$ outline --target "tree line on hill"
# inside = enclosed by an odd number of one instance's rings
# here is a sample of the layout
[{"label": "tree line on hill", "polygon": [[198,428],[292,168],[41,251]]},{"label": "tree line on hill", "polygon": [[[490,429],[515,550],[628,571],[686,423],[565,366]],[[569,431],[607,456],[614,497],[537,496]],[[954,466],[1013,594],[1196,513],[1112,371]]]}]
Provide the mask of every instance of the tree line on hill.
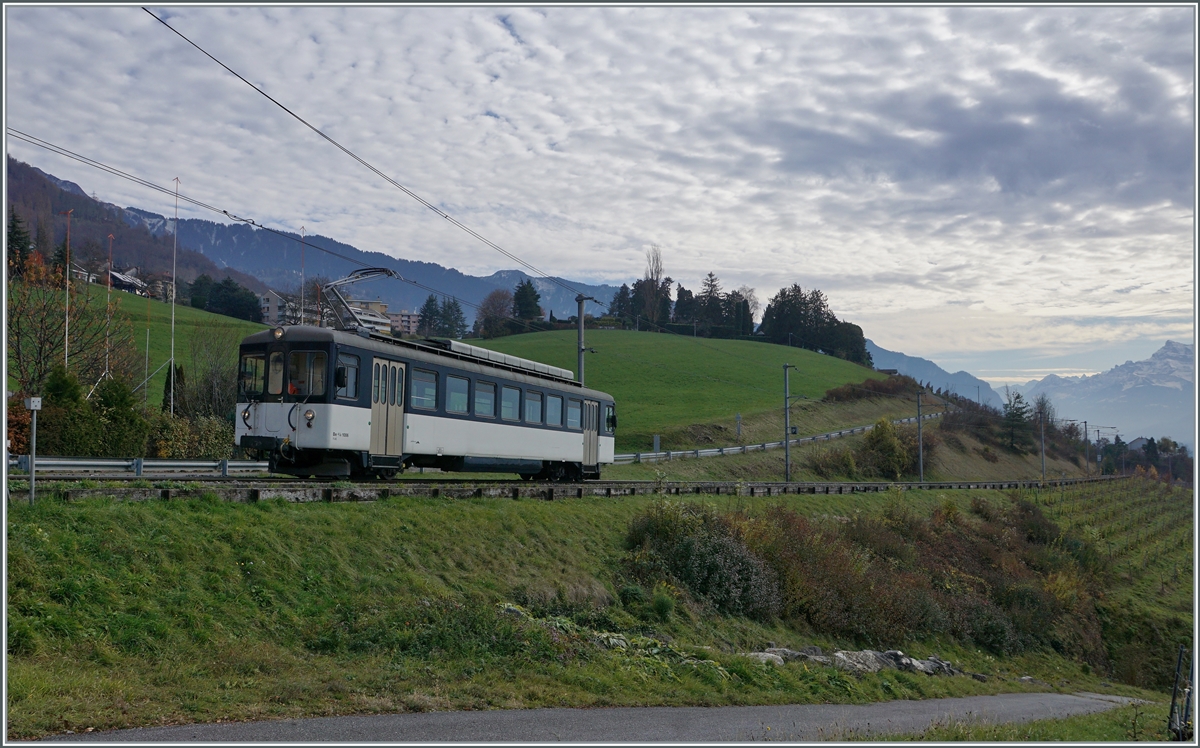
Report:
[{"label": "tree line on hill", "polygon": [[[677,283],[673,301],[671,295],[672,278],[664,274],[660,248],[653,246],[647,253],[647,263],[644,276],[631,287],[625,283],[615,294],[609,306],[609,316],[632,328],[694,335],[698,337],[735,338],[755,335],[755,321],[760,305],[754,290],[746,286],[727,292],[723,291],[719,277],[710,271],[702,281],[698,294]],[[780,290],[771,298],[763,312],[758,334],[769,342],[800,347],[825,353],[868,366],[872,363],[860,326],[838,319],[830,309],[825,294],[817,289],[806,291],[798,284]]]},{"label": "tree line on hill", "polygon": [[[719,278],[710,271],[702,281],[699,292],[691,291],[665,274],[660,247],[653,246],[647,251],[644,278],[621,286],[610,301],[604,321],[629,329],[663,332],[713,338],[749,338],[818,351],[871,367],[872,363],[861,328],[834,316],[823,293],[815,288],[807,292],[797,284],[779,291],[768,303],[756,335],[755,320],[761,306],[753,288],[746,286],[725,292]],[[480,306],[472,334],[486,338],[567,326],[552,318],[544,322],[537,290],[528,279],[511,291],[497,290],[488,295]],[[425,306],[433,320],[437,301],[431,296]],[[576,322],[574,315],[564,322]]]}]

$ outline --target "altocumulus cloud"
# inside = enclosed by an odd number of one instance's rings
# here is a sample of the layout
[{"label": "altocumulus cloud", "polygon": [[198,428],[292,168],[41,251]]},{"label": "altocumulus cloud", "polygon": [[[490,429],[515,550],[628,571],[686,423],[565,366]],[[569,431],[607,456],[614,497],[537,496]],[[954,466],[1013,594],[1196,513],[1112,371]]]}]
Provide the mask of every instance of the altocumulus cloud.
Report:
[{"label": "altocumulus cloud", "polygon": [[[1159,334],[1189,338],[1193,304],[1194,20],[1191,8],[322,8],[184,7],[161,11],[177,28],[329,134],[473,227],[551,274],[621,283],[641,274],[644,247],[662,245],[668,273],[693,289],[710,269],[730,287],[749,283],[764,299],[793,281],[827,290],[838,313],[865,323],[876,342],[916,353],[1093,342],[1096,332],[1076,320],[1101,315],[1108,340]],[[275,225],[321,233],[359,246],[481,273],[512,266],[351,162],[136,8],[9,7],[6,45],[8,124],[164,184],[179,176],[185,192]],[[165,200],[10,141],[10,152],[116,202],[165,211]],[[936,326],[923,338],[897,316],[910,311]],[[992,322],[974,328],[948,320],[963,308]]]}]

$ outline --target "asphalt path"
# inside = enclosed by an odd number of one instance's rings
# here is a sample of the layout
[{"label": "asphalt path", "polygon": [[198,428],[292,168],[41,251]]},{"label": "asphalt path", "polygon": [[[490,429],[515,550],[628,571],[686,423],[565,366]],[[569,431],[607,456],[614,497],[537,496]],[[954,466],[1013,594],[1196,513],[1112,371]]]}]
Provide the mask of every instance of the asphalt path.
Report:
[{"label": "asphalt path", "polygon": [[998,723],[1021,722],[1099,712],[1135,701],[1129,698],[1096,694],[1023,693],[914,701],[895,701],[861,705],[798,705],[727,707],[647,707],[582,709],[578,708],[439,712],[296,719],[141,728],[54,736],[48,740],[165,743],[200,742],[390,742],[679,742],[735,742],[758,740],[814,741],[847,739],[851,734],[918,733],[937,720],[977,720]]}]

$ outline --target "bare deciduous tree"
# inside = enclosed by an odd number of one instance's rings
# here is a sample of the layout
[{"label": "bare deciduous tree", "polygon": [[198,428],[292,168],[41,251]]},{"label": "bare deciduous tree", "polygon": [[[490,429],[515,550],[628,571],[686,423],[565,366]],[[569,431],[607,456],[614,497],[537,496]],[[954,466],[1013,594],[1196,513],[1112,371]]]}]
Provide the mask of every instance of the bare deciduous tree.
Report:
[{"label": "bare deciduous tree", "polygon": [[482,338],[492,338],[504,335],[507,331],[506,323],[511,317],[514,301],[513,293],[505,289],[497,289],[486,296],[481,303],[476,318],[475,331]]},{"label": "bare deciduous tree", "polygon": [[[47,267],[40,253],[35,252],[27,259],[22,279],[9,284],[7,334],[10,369],[23,393],[39,394],[52,366],[63,362],[66,321],[63,276]],[[132,327],[128,317],[118,311],[116,300],[107,308],[102,297],[89,301],[76,291],[78,282],[71,285],[69,357],[69,368],[88,392],[104,375],[107,361],[109,374],[132,382],[140,360],[133,338]]]},{"label": "bare deciduous tree", "polygon": [[244,333],[232,324],[219,323],[196,327],[189,344],[189,360],[186,366],[186,374],[177,393],[177,411],[191,417],[212,417],[228,419],[236,408],[238,351],[239,345]]},{"label": "bare deciduous tree", "polygon": [[747,285],[743,285],[735,290],[748,304],[750,308],[751,316],[757,321],[759,317],[761,309],[761,304],[755,293],[755,289]]}]

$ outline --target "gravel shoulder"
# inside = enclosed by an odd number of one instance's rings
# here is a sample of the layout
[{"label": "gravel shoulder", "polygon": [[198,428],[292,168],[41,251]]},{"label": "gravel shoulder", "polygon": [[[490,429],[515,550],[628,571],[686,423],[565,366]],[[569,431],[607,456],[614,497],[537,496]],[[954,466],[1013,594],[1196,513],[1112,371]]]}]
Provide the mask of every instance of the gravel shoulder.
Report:
[{"label": "gravel shoulder", "polygon": [[141,728],[48,737],[50,741],[145,742],[289,742],[523,742],[546,741],[585,742],[724,742],[760,740],[816,741],[843,738],[849,734],[918,733],[940,718],[969,719],[1005,723],[1067,717],[1102,711],[1135,701],[1126,697],[1096,694],[1023,693],[944,699],[886,702],[863,705],[798,705],[726,707],[666,707],[473,711],[336,717]]}]

